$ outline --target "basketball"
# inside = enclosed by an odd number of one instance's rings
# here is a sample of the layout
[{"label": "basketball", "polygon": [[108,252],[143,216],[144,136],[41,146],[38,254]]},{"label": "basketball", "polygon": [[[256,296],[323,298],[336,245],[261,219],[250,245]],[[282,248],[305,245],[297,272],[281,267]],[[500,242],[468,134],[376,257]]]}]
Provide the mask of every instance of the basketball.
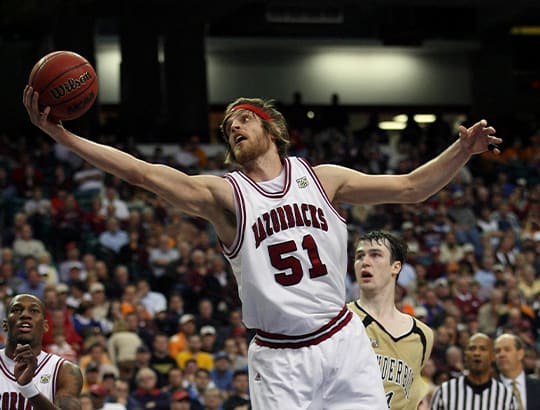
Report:
[{"label": "basketball", "polygon": [[56,51],[43,56],[34,66],[31,71],[28,82],[39,95],[39,105],[41,110],[50,105],[51,109],[49,116],[52,120],[72,120],[80,117],[91,108],[97,96],[98,84],[96,72],[90,63],[83,57],[76,53],[68,51]]}]

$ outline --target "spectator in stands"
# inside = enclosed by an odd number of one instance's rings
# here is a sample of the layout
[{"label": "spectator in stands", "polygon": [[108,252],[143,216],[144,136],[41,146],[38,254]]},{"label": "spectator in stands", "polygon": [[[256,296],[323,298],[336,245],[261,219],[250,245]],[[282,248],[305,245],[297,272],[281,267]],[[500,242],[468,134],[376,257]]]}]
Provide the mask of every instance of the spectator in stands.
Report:
[{"label": "spectator in stands", "polygon": [[13,253],[16,260],[22,261],[25,257],[30,256],[34,257],[37,260],[40,254],[46,251],[44,242],[38,239],[33,236],[33,229],[29,223],[23,225],[20,232],[20,236],[16,238],[13,244]]},{"label": "spectator in stands", "polygon": [[43,300],[45,287],[46,286],[44,277],[39,273],[37,266],[30,266],[26,271],[26,277],[24,281],[17,289],[17,293],[25,293],[33,295]]},{"label": "spectator in stands", "polygon": [[248,375],[247,370],[237,370],[233,372],[233,377],[232,384],[233,388],[229,396],[223,404],[223,410],[231,410],[236,408],[236,406],[244,404],[250,404]]},{"label": "spectator in stands", "polygon": [[456,190],[452,196],[453,202],[452,206],[448,209],[448,215],[453,223],[456,236],[459,243],[472,243],[475,249],[475,254],[480,256],[480,235],[477,226],[477,218],[471,208],[471,200],[462,190]]},{"label": "spectator in stands", "polygon": [[[93,386],[99,386],[101,380],[100,377],[99,364],[90,361],[87,365],[83,371],[83,380],[82,393],[90,393]],[[103,395],[106,393],[104,391]],[[100,395],[102,394],[100,391]]]},{"label": "spectator in stands", "polygon": [[171,395],[171,405],[170,410],[193,410],[188,390],[179,390]]},{"label": "spectator in stands", "polygon": [[43,276],[47,285],[56,285],[59,280],[59,273],[55,263],[53,263],[51,254],[48,250],[39,255],[38,260],[38,269],[39,273]]},{"label": "spectator in stands", "polygon": [[[10,249],[10,252],[13,253],[12,247],[16,239],[21,238],[23,228],[28,222],[26,213],[19,211],[14,214],[12,218],[12,222],[8,223],[6,227],[3,228],[2,233],[2,239],[3,253],[6,252],[5,249]],[[6,259],[3,255],[2,262],[6,261]]]},{"label": "spectator in stands", "polygon": [[135,307],[139,301],[139,297],[137,293],[137,289],[136,285],[132,284],[128,284],[124,289],[122,294],[121,301],[121,310],[123,315],[128,315],[126,314],[135,312]]},{"label": "spectator in stands", "polygon": [[168,294],[167,309],[158,313],[154,318],[156,325],[161,332],[165,333],[169,336],[173,336],[178,330],[180,317],[185,313],[184,308],[184,303],[182,295],[174,291]]},{"label": "spectator in stands", "polygon": [[163,280],[166,275],[167,268],[170,264],[175,262],[180,256],[178,250],[173,245],[172,239],[169,235],[164,233],[159,236],[158,243],[157,245],[149,250],[149,257],[148,259],[152,273],[152,278],[153,288],[163,293],[171,289],[172,281]]},{"label": "spectator in stands", "polygon": [[172,395],[175,392],[185,390],[189,386],[188,382],[184,380],[183,370],[175,366],[169,370],[167,380],[167,384],[161,389],[168,392]]},{"label": "spectator in stands", "polygon": [[[136,348],[135,361],[130,368],[132,373],[129,380],[130,384],[130,391],[136,390],[137,386],[137,378],[136,378],[138,371],[144,368],[150,368],[151,351],[146,344],[142,344]],[[155,377],[154,371],[153,371]]]},{"label": "spectator in stands", "polygon": [[[137,410],[140,408],[140,404],[129,394],[129,385],[125,381],[120,379],[115,379],[112,388],[109,394],[105,399],[105,403],[112,403],[120,405],[127,410]],[[109,408],[107,407],[104,407],[104,410]],[[120,410],[120,406],[116,408]],[[114,408],[110,406],[111,410]]]},{"label": "spectator in stands", "polygon": [[205,368],[198,368],[195,372],[194,378],[194,382],[188,387],[189,394],[191,399],[193,403],[192,405],[197,409],[204,409],[205,401],[205,394],[208,389],[215,387],[212,382],[210,376],[209,370]]},{"label": "spectator in stands", "polygon": [[78,267],[80,270],[80,279],[82,280],[86,279],[86,275],[87,273],[84,267],[83,263],[80,258],[80,250],[76,243],[70,242],[65,246],[66,254],[65,259],[62,259],[59,265],[59,270],[60,278],[61,282],[68,282],[70,278],[69,273],[72,267]]},{"label": "spectator in stands", "polygon": [[462,276],[458,278],[453,290],[453,304],[458,308],[462,315],[464,320],[467,321],[476,317],[479,308],[482,302],[479,298],[471,293],[472,281],[470,278]]},{"label": "spectator in stands", "polygon": [[112,363],[108,355],[105,347],[102,341],[91,337],[88,337],[85,342],[89,344],[86,348],[86,353],[81,356],[79,362],[80,367],[83,372],[90,363],[94,364],[98,366],[98,370],[102,370],[106,366],[111,365]]},{"label": "spectator in stands", "polygon": [[187,348],[187,340],[191,335],[196,334],[197,330],[195,316],[191,314],[186,313],[181,316],[178,322],[178,329],[177,333],[172,336],[169,341],[169,355],[174,358],[176,358],[180,352]]},{"label": "spectator in stands", "polygon": [[120,369],[124,366],[124,368],[135,362],[137,348],[143,344],[142,340],[134,330],[129,328],[127,323],[123,320],[115,321],[111,335],[107,341],[107,351],[112,363]]},{"label": "spectator in stands", "polygon": [[168,349],[168,342],[169,340],[167,335],[163,333],[157,333],[154,337],[152,345],[150,364],[150,366],[156,373],[157,378],[156,387],[159,388],[163,388],[167,383],[170,370],[178,366],[176,360],[169,356]]},{"label": "spectator in stands", "polygon": [[143,277],[150,277],[150,268],[148,263],[149,255],[148,249],[146,247],[144,237],[137,231],[132,229],[128,230],[129,242],[122,247],[121,248],[117,257],[117,262],[120,264],[126,265],[133,275],[133,279],[137,279]]},{"label": "spectator in stands", "polygon": [[146,310],[152,318],[157,312],[163,311],[167,309],[167,300],[165,296],[160,292],[151,290],[148,280],[144,279],[139,279],[137,282],[137,293],[139,301],[143,304]]},{"label": "spectator in stands", "polygon": [[527,263],[520,269],[518,269],[517,275],[519,279],[518,282],[518,286],[519,290],[523,296],[525,303],[531,306],[533,305],[535,295],[540,292],[540,278],[537,278],[536,272],[534,267],[531,263]]},{"label": "spectator in stands", "polygon": [[[440,320],[443,315],[444,311],[443,305],[437,296],[436,292],[432,289],[428,289],[425,294],[426,301],[422,305],[427,310],[426,323],[431,327]],[[443,282],[447,279],[443,278],[438,279]],[[437,281],[433,286],[438,286]]]},{"label": "spectator in stands", "polygon": [[516,243],[516,236],[514,231],[508,229],[503,235],[500,242],[498,247],[495,252],[495,257],[497,262],[505,266],[511,267],[513,269],[516,267],[517,257],[519,250]]},{"label": "spectator in stands", "polygon": [[233,383],[233,373],[232,364],[229,357],[227,353],[222,350],[214,355],[214,368],[210,372],[210,377],[215,386],[227,394],[233,390],[232,381]]},{"label": "spectator in stands", "polygon": [[126,202],[122,199],[120,197],[117,190],[113,186],[109,186],[105,188],[104,193],[102,197],[102,205],[100,213],[108,219],[114,218],[120,223],[124,223],[128,221],[129,215],[129,210]]},{"label": "spectator in stands", "polygon": [[179,352],[176,358],[177,363],[180,368],[184,369],[186,362],[190,359],[195,359],[197,364],[198,368],[203,369],[210,371],[214,367],[214,363],[212,355],[206,352],[201,351],[201,337],[197,334],[191,334],[187,339],[187,346],[185,350]]},{"label": "spectator in stands", "polygon": [[54,251],[57,258],[61,258],[65,256],[64,251],[69,244],[73,243],[77,244],[81,242],[83,232],[82,225],[85,216],[83,211],[81,210],[74,194],[72,193],[66,193],[65,199],[62,207],[53,213],[52,232],[55,243],[55,247]]},{"label": "spectator in stands", "polygon": [[102,282],[97,281],[89,285],[89,290],[90,296],[93,306],[93,317],[100,321],[102,328],[106,334],[110,334],[112,328],[112,324],[107,322],[109,322],[108,317],[111,305],[111,302],[107,298],[105,293],[106,289]]},{"label": "spectator in stands", "polygon": [[108,299],[115,300],[120,300],[122,296],[124,289],[132,282],[129,271],[127,265],[119,264],[114,267],[113,272],[112,278],[109,282],[105,290],[105,294]]},{"label": "spectator in stands", "polygon": [[32,192],[32,196],[26,200],[23,206],[23,210],[27,216],[27,221],[31,226],[36,238],[42,240],[47,240],[47,235],[51,222],[51,202],[49,198],[44,197],[42,186],[35,186]]},{"label": "spectator in stands", "polygon": [[454,345],[452,345],[447,348],[445,355],[445,359],[446,369],[449,373],[451,378],[456,378],[462,375],[464,370],[463,359],[463,353],[461,348]]},{"label": "spectator in stands", "polygon": [[201,344],[201,350],[208,353],[214,354],[218,348],[218,338],[216,328],[210,325],[205,325],[200,328]]},{"label": "spectator in stands", "polygon": [[58,355],[74,363],[78,363],[78,354],[76,350],[66,341],[66,337],[63,328],[56,328],[53,333],[53,343],[46,346],[44,348],[45,351]]},{"label": "spectator in stands", "polygon": [[32,194],[32,190],[37,186],[42,186],[44,182],[44,176],[41,170],[36,168],[27,154],[24,154],[19,165],[14,168],[11,173],[11,179],[17,191],[17,195],[20,197],[29,198]]},{"label": "spectator in stands", "polygon": [[200,330],[204,326],[211,326],[217,329],[223,324],[221,320],[217,319],[215,311],[214,306],[211,300],[207,298],[201,298],[198,303],[197,308],[196,320],[197,326]]},{"label": "spectator in stands", "polygon": [[107,220],[107,228],[99,235],[98,240],[100,247],[99,251],[104,259],[112,266],[116,263],[122,247],[129,243],[129,237],[127,232],[122,229],[117,218],[113,217],[109,217]]},{"label": "spectator in stands", "polygon": [[238,344],[237,339],[233,337],[229,337],[224,340],[223,345],[223,349],[228,355],[232,365],[232,370],[247,370],[247,357],[241,354]]},{"label": "spectator in stands", "polygon": [[143,408],[151,408],[157,410],[169,410],[170,396],[168,392],[161,391],[156,387],[157,377],[154,371],[148,367],[143,367],[137,371],[136,378],[136,390],[131,393],[129,397],[135,400]]},{"label": "spectator in stands", "polygon": [[94,306],[92,301],[82,301],[73,316],[73,321],[74,327],[78,334],[84,339],[95,334],[103,334],[103,327],[101,322],[97,319],[94,316],[93,310]]},{"label": "spectator in stands", "polygon": [[504,292],[500,289],[493,289],[489,298],[479,309],[477,318],[478,322],[478,330],[492,337],[495,336],[500,316],[507,310],[504,304]]},{"label": "spectator in stands", "polygon": [[97,194],[103,189],[104,185],[103,183],[105,174],[104,172],[94,167],[89,163],[87,161],[83,161],[81,166],[73,175],[73,181],[76,186],[76,191],[80,194],[88,193],[93,194]]},{"label": "spectator in stands", "polygon": [[16,276],[15,267],[14,263],[11,261],[4,261],[0,266],[0,277],[2,277],[5,283],[12,292],[18,292],[18,288],[23,284],[24,280],[22,277]]},{"label": "spectator in stands", "polygon": [[214,387],[209,387],[204,393],[204,410],[222,410],[222,406],[224,395],[222,391],[218,388]]},{"label": "spectator in stands", "polygon": [[200,298],[205,296],[206,286],[206,278],[208,274],[208,268],[205,252],[199,249],[194,249],[191,254],[188,270],[186,273],[186,279],[188,286],[184,294],[186,303],[189,309],[193,309],[197,306],[197,302]]},{"label": "spectator in stands", "polygon": [[475,270],[474,275],[474,279],[479,283],[480,287],[480,295],[482,299],[486,299],[490,294],[495,284],[496,279],[494,271],[496,269],[503,270],[502,265],[498,265],[494,264],[495,259],[492,253],[488,252],[484,252],[482,258],[479,268]]}]

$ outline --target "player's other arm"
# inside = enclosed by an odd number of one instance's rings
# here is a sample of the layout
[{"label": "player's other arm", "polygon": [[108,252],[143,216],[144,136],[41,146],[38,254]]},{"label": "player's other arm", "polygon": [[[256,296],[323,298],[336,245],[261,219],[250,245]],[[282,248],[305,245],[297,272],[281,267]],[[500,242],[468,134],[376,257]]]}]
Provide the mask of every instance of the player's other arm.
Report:
[{"label": "player's other arm", "polygon": [[28,400],[34,409],[47,410],[80,410],[81,408],[79,397],[81,393],[83,382],[82,374],[78,366],[69,362],[64,362],[58,374],[57,387],[53,404],[49,398],[41,394]]},{"label": "player's other arm", "polygon": [[[333,165],[322,165],[315,168],[331,200],[338,202],[357,204],[401,203],[414,203],[423,201],[446,186],[473,155],[486,151],[489,144],[500,144],[503,140],[492,135],[496,130],[488,125],[483,119],[468,129],[461,126],[459,130],[460,134],[459,138],[437,157],[407,174],[399,175],[369,175],[350,169]],[[498,154],[498,149],[494,149],[493,153]]]}]

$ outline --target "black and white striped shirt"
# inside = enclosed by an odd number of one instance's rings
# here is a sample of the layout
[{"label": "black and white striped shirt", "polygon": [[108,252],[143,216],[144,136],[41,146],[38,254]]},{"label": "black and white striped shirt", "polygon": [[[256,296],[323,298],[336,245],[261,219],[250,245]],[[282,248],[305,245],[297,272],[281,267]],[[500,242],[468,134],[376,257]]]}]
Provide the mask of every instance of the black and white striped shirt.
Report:
[{"label": "black and white striped shirt", "polygon": [[517,402],[512,393],[511,389],[507,388],[503,383],[493,378],[485,384],[479,385],[474,385],[464,376],[451,379],[445,382],[434,392],[430,406],[430,410],[519,410]]}]

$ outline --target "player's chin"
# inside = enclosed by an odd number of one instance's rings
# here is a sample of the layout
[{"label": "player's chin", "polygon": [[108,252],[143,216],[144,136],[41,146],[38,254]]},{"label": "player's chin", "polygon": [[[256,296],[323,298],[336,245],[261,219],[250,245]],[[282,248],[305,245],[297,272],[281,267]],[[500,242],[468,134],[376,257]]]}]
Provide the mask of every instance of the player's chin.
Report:
[{"label": "player's chin", "polygon": [[32,344],[34,337],[30,334],[19,334],[17,335],[16,336],[16,343],[19,344]]}]

